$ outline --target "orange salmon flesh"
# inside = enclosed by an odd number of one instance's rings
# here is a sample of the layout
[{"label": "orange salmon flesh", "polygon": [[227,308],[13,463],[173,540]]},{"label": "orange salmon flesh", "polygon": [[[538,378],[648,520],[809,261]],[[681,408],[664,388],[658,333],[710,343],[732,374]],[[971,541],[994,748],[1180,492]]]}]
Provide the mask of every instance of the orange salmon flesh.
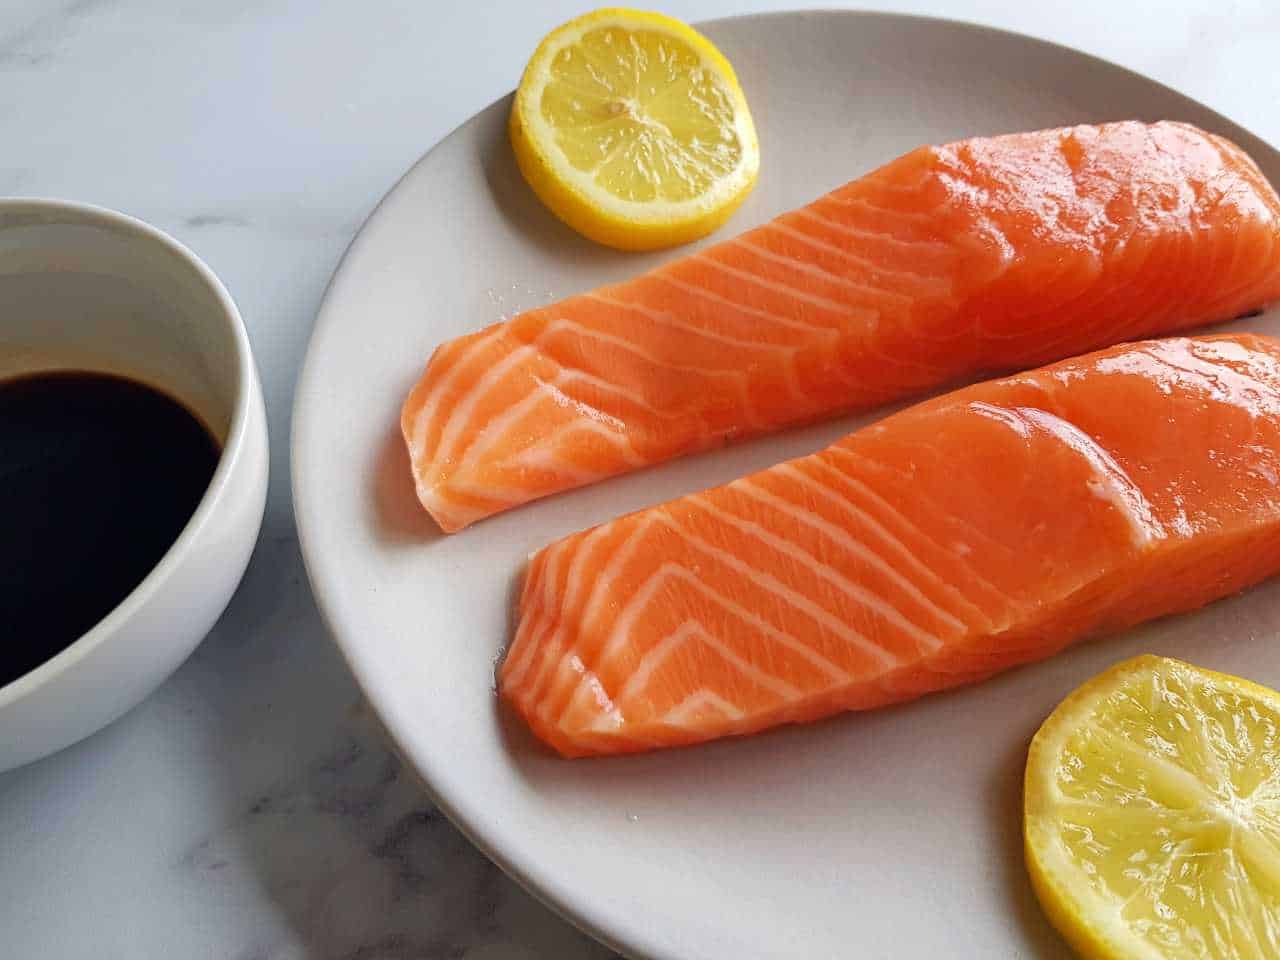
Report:
[{"label": "orange salmon flesh", "polygon": [[447,533],[530,500],[745,437],[884,403],[980,373],[1024,369],[1107,345],[1235,317],[1280,297],[1280,200],[1249,157],[1228,141],[1185,124],[1127,122],[1000,136],[920,148],[800,209],[635,278],[537,309],[440,345],[404,404],[401,423],[420,501]]},{"label": "orange salmon flesh", "polygon": [[1253,335],[1157,340],[1116,347],[1009,378],[974,385],[897,413],[818,452],[562,539],[533,555],[524,582],[515,639],[499,671],[500,693],[541,739],[566,756],[622,753],[698,742],[905,700],[1048,656],[1081,638],[1195,608],[1249,586],[1280,570],[1280,340]]}]

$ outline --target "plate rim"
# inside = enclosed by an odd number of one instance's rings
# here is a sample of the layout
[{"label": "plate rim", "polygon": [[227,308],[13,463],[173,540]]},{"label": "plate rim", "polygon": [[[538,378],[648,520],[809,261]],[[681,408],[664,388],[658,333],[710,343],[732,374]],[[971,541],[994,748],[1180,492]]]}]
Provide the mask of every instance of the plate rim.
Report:
[{"label": "plate rim", "polygon": [[[547,874],[540,874],[518,856],[507,853],[516,846],[488,833],[468,810],[468,805],[440,787],[432,771],[447,759],[439,756],[427,757],[410,750],[396,720],[383,711],[372,669],[362,663],[359,644],[349,623],[346,630],[329,585],[340,573],[339,566],[319,556],[311,542],[311,525],[323,523],[308,510],[307,480],[300,471],[302,438],[308,431],[307,396],[319,362],[317,343],[324,331],[342,319],[331,299],[376,222],[414,175],[479,116],[512,99],[514,89],[481,106],[432,144],[389,186],[358,227],[339,258],[320,298],[294,389],[290,415],[290,497],[304,569],[324,628],[340,653],[387,738],[432,802],[471,844],[542,905],[607,948],[635,960],[686,960],[682,955],[665,951],[639,925],[625,930],[609,928],[592,917],[591,906],[578,901]],[[825,17],[914,23],[1019,41],[1072,55],[1188,101],[1226,126],[1263,145],[1272,146],[1264,139],[1203,102],[1140,71],[1073,46],[1036,35],[966,19],[882,10],[816,6],[807,8],[753,12],[692,22],[698,30],[751,21],[770,21]]]}]

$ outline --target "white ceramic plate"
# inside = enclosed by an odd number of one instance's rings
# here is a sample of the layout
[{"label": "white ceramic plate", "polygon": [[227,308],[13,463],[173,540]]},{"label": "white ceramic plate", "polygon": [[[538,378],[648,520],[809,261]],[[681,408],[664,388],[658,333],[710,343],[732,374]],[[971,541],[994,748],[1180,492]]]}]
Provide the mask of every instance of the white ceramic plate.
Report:
[{"label": "white ceramic plate", "polygon": [[[1023,876],[1019,831],[1021,770],[1029,735],[1068,689],[1119,658],[1147,650],[1173,655],[1275,684],[1280,682],[1277,585],[1004,675],[983,685],[901,707],[704,747],[631,758],[567,762],[549,756],[500,708],[493,691],[493,666],[508,635],[512,593],[528,553],[567,532],[818,448],[851,428],[850,419],[707,455],[538,503],[443,538],[415,502],[398,431],[398,407],[434,345],[518,311],[637,272],[678,252],[641,256],[612,253],[577,237],[545,212],[519,177],[505,136],[506,99],[478,114],[425,156],[388,195],[354,242],[325,297],[298,389],[293,442],[294,494],[304,554],[318,601],[365,692],[446,813],[503,868],[582,927],[632,956],[676,960],[776,957],[1067,957],[1041,918]],[[739,231],[808,200],[918,145],[974,135],[1125,118],[1189,120],[1239,141],[1279,183],[1280,155],[1221,116],[1147,79],[1079,53],[1006,33],[946,22],[885,15],[825,12],[749,17],[705,25],[737,68],[757,120],[763,153],[759,186],[725,231]],[[1280,312],[1246,325],[1280,331]]]}]

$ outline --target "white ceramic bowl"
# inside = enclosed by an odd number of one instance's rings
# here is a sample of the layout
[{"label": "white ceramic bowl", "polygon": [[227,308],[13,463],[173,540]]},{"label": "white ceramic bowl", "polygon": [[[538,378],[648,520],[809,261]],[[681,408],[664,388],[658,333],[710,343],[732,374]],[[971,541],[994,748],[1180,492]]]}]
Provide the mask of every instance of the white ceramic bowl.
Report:
[{"label": "white ceramic bowl", "polygon": [[27,372],[73,368],[126,375],[162,389],[200,416],[223,447],[216,471],[194,514],[155,568],[113,611],[72,644],[34,670],[0,688],[0,771],[25,763],[74,743],[120,716],[158,686],[196,647],[229,601],[245,569],[261,525],[267,486],[268,446],[262,394],[245,330],[234,302],[217,278],[193,253],[163,233],[135,219],[101,208],[57,200],[0,200],[0,379]]}]

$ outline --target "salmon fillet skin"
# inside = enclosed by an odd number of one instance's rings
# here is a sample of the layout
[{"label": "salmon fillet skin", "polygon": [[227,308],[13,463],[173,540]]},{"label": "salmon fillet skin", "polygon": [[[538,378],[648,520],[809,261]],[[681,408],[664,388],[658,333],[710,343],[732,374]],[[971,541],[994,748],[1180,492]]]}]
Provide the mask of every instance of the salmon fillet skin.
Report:
[{"label": "salmon fillet skin", "polygon": [[401,422],[419,499],[446,533],[531,500],[737,439],[884,403],[979,374],[1021,370],[1100,347],[1236,317],[1280,298],[1280,199],[1247,155],[1230,142],[1186,124],[1123,122],[974,139],[919,149],[757,229],[672,261],[638,277],[542,307],[438,346],[403,405]]},{"label": "salmon fillet skin", "polygon": [[562,539],[532,556],[520,596],[516,634],[499,672],[500,695],[546,743],[565,756],[621,753],[687,744],[903,701],[1049,656],[1081,638],[1192,609],[1248,587],[1280,570],[1280,340],[1243,334],[1147,341],[1107,349],[1019,375],[970,386],[904,410],[815,453]]}]

